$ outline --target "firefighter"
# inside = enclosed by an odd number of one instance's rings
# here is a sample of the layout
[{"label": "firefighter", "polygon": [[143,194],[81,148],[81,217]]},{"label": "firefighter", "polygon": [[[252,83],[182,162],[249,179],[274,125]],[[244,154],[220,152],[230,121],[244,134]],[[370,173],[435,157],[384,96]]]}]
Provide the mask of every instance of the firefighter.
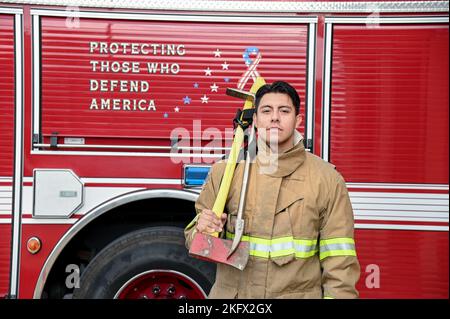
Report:
[{"label": "firefighter", "polygon": [[[286,82],[279,81],[262,86],[255,95],[255,113],[252,120],[258,133],[256,161],[250,165],[248,185],[244,214],[245,228],[242,240],[250,242],[250,257],[247,265],[243,271],[224,264],[217,264],[216,279],[208,298],[358,298],[358,292],[355,287],[360,275],[360,268],[355,249],[353,212],[344,179],[331,164],[305,150],[302,135],[295,129],[301,124],[300,99],[295,89]],[[218,191],[225,166],[225,162],[217,162],[212,168],[195,205],[198,216],[185,229],[186,245],[189,249],[194,233],[199,232],[208,234],[219,231],[222,237],[233,238],[234,227],[238,206],[244,165],[238,163],[227,200],[226,211],[219,219],[211,210]]]}]

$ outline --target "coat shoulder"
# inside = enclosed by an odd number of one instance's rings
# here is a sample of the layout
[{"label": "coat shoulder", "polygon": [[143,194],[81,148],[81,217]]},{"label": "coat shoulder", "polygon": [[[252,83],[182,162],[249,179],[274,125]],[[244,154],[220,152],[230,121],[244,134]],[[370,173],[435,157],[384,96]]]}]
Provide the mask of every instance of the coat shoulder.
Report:
[{"label": "coat shoulder", "polygon": [[306,161],[311,170],[313,170],[315,174],[332,177],[332,178],[336,178],[340,176],[340,174],[337,170],[336,166],[311,153],[307,152],[306,155]]}]

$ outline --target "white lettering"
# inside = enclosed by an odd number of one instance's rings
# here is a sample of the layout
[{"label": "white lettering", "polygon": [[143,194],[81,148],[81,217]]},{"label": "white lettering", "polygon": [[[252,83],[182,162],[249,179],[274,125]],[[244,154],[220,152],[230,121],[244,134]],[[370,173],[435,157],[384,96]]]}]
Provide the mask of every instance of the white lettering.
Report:
[{"label": "white lettering", "polygon": [[95,72],[96,72],[96,67],[98,63],[98,61],[91,60],[90,62],[92,66],[92,71]]},{"label": "white lettering", "polygon": [[91,102],[90,108],[89,108],[90,110],[94,109],[98,110],[98,107],[97,102],[95,98],[93,98]]},{"label": "white lettering", "polygon": [[108,99],[101,99],[101,108],[102,110],[107,109],[109,110],[110,108],[110,100]]},{"label": "white lettering", "polygon": [[100,80],[100,91],[105,92],[109,91],[108,90],[108,80]]},{"label": "white lettering", "polygon": [[155,100],[150,100],[149,103],[148,109],[146,110],[151,111],[156,111],[156,107],[154,101]]},{"label": "white lettering", "polygon": [[119,49],[119,45],[118,44],[113,42],[113,43],[110,44],[109,49],[110,53],[115,54],[117,53]]},{"label": "white lettering", "polygon": [[146,103],[146,100],[140,100],[138,104],[138,106],[141,111],[145,111],[146,109],[146,107],[145,106],[141,106]]},{"label": "white lettering", "polygon": [[148,54],[148,49],[149,45],[147,44],[142,44],[141,48],[141,52],[146,55]]},{"label": "white lettering", "polygon": [[131,47],[132,46],[131,54],[139,54],[140,50],[139,49],[139,44],[137,43],[132,43]]},{"label": "white lettering", "polygon": [[179,65],[175,63],[176,64],[172,64],[171,67],[171,72],[172,74],[176,74],[178,73],[180,69]]},{"label": "white lettering", "polygon": [[151,46],[153,50],[153,55],[156,55],[158,51],[157,51],[160,45],[158,44],[151,44]]},{"label": "white lettering", "polygon": [[[121,66],[119,62],[115,61],[113,63],[112,61],[111,67],[111,71],[115,73],[119,72],[121,70]],[[126,63],[125,61],[124,63]]]},{"label": "white lettering", "polygon": [[109,62],[107,61],[101,61],[100,64],[100,72],[109,72]]},{"label": "white lettering", "polygon": [[140,80],[142,81],[134,80],[98,80],[90,79],[90,91],[112,92],[116,91],[125,92],[130,92],[145,93],[149,91],[149,85],[148,81]]},{"label": "white lettering", "polygon": [[178,64],[174,63],[175,64],[161,63],[153,63],[148,62],[147,65],[148,73],[150,74],[154,74],[158,72],[162,74],[168,74],[170,68],[170,73],[175,74],[179,73],[180,68]]},{"label": "white lettering", "polygon": [[90,83],[90,91],[94,91],[98,90],[98,81],[96,80],[92,80],[91,78]]},{"label": "white lettering", "polygon": [[132,73],[139,73],[140,63],[138,62],[132,62]]},{"label": "white lettering", "polygon": [[96,49],[98,48],[98,42],[90,42],[90,53],[93,53],[95,50]]},{"label": "white lettering", "polygon": [[209,317],[211,313],[212,309],[213,306],[192,305],[188,305],[186,302],[185,306],[179,306],[178,311],[179,314],[205,314],[206,317]]},{"label": "white lettering", "polygon": [[169,72],[168,73],[169,69],[169,64],[167,63],[161,63],[160,68],[161,66],[161,73],[165,73],[168,74]]},{"label": "white lettering", "polygon": [[185,53],[185,46],[183,45],[179,45],[177,48],[177,54],[180,55],[184,55]]},{"label": "white lettering", "polygon": [[101,42],[100,45],[100,53],[104,53],[106,54],[108,53],[107,48],[107,43],[105,42]]},{"label": "white lettering", "polygon": [[89,110],[106,110],[121,111],[119,110],[128,111],[156,111],[157,109],[154,100],[136,99],[107,99],[109,98],[104,99],[100,99],[100,109],[97,99],[93,98],[90,105]]},{"label": "white lettering", "polygon": [[123,102],[123,108],[124,112],[126,110],[130,111],[130,100],[126,99],[124,99]]},{"label": "white lettering", "polygon": [[173,56],[177,55],[181,56],[186,54],[185,45],[181,44],[168,44],[146,43],[138,43],[116,42],[98,42],[92,41],[89,43],[90,47],[90,53],[97,52],[101,54],[115,54],[119,53],[137,55],[141,54],[146,55],[150,54],[155,55],[162,55]]},{"label": "white lettering", "polygon": [[147,81],[141,81],[141,92],[148,92],[149,88],[149,85]]},{"label": "white lettering", "polygon": [[[127,62],[129,61],[122,62],[116,61],[112,62],[108,61],[100,61],[91,60],[90,63],[92,66],[92,71],[95,72],[99,71],[100,72],[109,72],[110,70],[115,73],[121,72],[124,73],[139,73],[140,69],[140,63],[138,62]],[[97,67],[100,65],[100,68]]]},{"label": "white lettering", "polygon": [[121,110],[121,109],[120,105],[121,101],[120,99],[113,99],[113,110]]},{"label": "white lettering", "polygon": [[123,47],[122,53],[125,54],[126,54],[127,50],[127,48],[129,45],[129,43],[121,43],[122,49]]},{"label": "white lettering", "polygon": [[157,72],[158,68],[158,63],[147,63],[148,73],[152,74],[153,72],[153,74]]}]

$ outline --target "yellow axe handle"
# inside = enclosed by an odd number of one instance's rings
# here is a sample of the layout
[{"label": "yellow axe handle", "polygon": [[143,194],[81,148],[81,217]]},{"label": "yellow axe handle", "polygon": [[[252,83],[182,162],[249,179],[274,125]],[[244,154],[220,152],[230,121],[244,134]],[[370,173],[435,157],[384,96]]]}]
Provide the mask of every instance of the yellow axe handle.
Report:
[{"label": "yellow axe handle", "polygon": [[[234,174],[235,169],[237,160],[244,138],[244,133],[243,129],[239,126],[237,126],[235,134],[229,156],[227,161],[226,166],[219,190],[212,209],[215,214],[220,218],[224,210],[229,191]],[[257,77],[249,92],[255,94],[261,86],[265,85],[265,80],[261,77]],[[252,100],[246,100],[243,109],[249,109],[254,106]],[[210,235],[213,236],[218,237],[219,233],[215,232]]]}]

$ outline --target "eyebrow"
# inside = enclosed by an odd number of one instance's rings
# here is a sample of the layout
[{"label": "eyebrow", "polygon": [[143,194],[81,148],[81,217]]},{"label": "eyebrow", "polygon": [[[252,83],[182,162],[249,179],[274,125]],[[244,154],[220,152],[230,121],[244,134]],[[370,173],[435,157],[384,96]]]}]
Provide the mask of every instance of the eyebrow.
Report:
[{"label": "eyebrow", "polygon": [[[287,108],[292,109],[293,107],[294,106],[286,105],[282,105],[278,107],[278,109],[285,108]],[[259,107],[262,108],[269,108],[273,109],[274,107],[270,105],[263,105]]]}]

